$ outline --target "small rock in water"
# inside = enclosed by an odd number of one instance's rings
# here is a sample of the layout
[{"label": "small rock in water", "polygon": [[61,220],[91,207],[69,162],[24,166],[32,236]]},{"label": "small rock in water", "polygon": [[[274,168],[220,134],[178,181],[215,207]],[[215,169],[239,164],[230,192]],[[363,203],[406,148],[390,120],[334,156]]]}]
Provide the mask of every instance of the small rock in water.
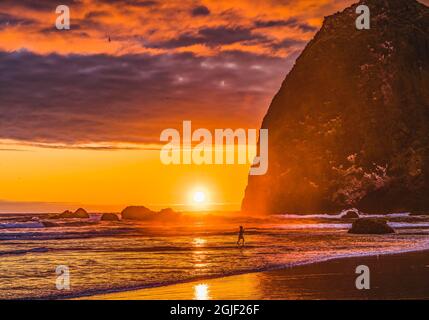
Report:
[{"label": "small rock in water", "polygon": [[358,219],[360,217],[358,213],[352,210],[350,210],[345,213],[345,214],[340,217],[343,219]]},{"label": "small rock in water", "polygon": [[67,210],[60,214],[49,217],[52,219],[70,219],[74,218],[81,219],[85,219],[89,218],[89,215],[85,209],[79,208],[79,209],[74,212],[74,213],[68,210]]},{"label": "small rock in water", "polygon": [[126,208],[121,212],[122,219],[139,220],[144,220],[149,218],[155,214],[155,212],[143,206],[130,206]]},{"label": "small rock in water", "polygon": [[386,234],[395,233],[394,229],[388,225],[386,221],[381,219],[369,218],[361,218],[354,221],[351,229],[347,232],[354,234]]},{"label": "small rock in water", "polygon": [[116,214],[112,213],[104,213],[101,218],[101,221],[119,221],[119,217]]}]

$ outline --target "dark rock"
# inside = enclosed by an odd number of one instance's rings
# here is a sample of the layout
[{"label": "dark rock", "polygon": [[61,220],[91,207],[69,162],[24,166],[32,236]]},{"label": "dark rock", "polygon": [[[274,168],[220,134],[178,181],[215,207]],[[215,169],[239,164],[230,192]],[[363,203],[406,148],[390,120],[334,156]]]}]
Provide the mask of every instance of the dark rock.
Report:
[{"label": "dark rock", "polygon": [[345,214],[340,217],[343,219],[358,219],[360,217],[358,213],[354,211],[350,210],[345,213]]},{"label": "dark rock", "polygon": [[89,218],[89,215],[84,209],[80,208],[79,209],[74,212],[74,213],[68,210],[67,210],[60,214],[49,217],[52,219],[85,219]]},{"label": "dark rock", "polygon": [[54,216],[54,218],[61,219],[70,218],[74,218],[74,216],[73,212],[72,212],[68,210],[67,210],[62,213],[58,215]]},{"label": "dark rock", "polygon": [[367,213],[382,213],[412,211],[429,211],[429,36],[429,7],[414,0],[369,0],[362,2],[369,6],[371,13],[371,30],[357,30],[355,23],[357,4],[325,19],[322,28],[304,50],[274,98],[261,126],[269,131],[269,165],[267,174],[263,176],[250,176],[242,205],[242,211],[268,213],[314,213],[337,212],[352,207]]},{"label": "dark rock", "polygon": [[386,234],[395,233],[394,229],[389,226],[385,220],[372,218],[361,218],[354,221],[351,229],[347,232],[354,234]]},{"label": "dark rock", "polygon": [[160,209],[159,214],[176,214],[176,212],[171,208],[165,208],[161,210]]},{"label": "dark rock", "polygon": [[139,220],[145,220],[151,218],[155,213],[155,212],[143,206],[130,206],[126,208],[121,212],[122,219]]},{"label": "dark rock", "polygon": [[117,215],[113,213],[104,213],[101,218],[101,221],[118,221],[120,220],[118,216],[119,215]]},{"label": "dark rock", "polygon": [[89,218],[89,213],[88,215],[87,211],[82,208],[80,208],[76,210],[73,215],[75,219],[76,218]]}]

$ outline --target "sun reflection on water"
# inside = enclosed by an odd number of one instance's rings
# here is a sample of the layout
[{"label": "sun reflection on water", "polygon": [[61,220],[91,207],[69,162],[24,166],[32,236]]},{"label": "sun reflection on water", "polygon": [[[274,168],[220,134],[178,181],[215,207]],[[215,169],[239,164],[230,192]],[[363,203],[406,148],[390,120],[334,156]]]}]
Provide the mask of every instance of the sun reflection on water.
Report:
[{"label": "sun reflection on water", "polygon": [[193,241],[193,245],[197,247],[203,246],[203,245],[207,243],[207,240],[206,240],[202,238],[194,238]]},{"label": "sun reflection on water", "polygon": [[195,286],[194,287],[194,300],[210,300],[209,290],[209,286],[206,284],[199,284]]}]

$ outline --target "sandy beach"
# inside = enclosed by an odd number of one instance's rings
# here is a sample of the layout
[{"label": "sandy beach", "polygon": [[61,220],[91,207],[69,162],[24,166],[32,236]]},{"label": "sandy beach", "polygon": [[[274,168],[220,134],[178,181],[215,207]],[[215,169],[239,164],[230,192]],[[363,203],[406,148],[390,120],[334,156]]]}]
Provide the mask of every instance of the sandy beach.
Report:
[{"label": "sandy beach", "polygon": [[[82,299],[119,300],[153,300],[226,299],[236,300],[257,299],[336,299],[429,299],[429,251],[415,252],[377,256],[345,258],[328,261],[279,270],[246,274],[153,288],[85,297]],[[358,265],[367,265],[370,269],[371,288],[367,290],[357,290],[355,286],[355,280],[358,275],[354,273]]]}]

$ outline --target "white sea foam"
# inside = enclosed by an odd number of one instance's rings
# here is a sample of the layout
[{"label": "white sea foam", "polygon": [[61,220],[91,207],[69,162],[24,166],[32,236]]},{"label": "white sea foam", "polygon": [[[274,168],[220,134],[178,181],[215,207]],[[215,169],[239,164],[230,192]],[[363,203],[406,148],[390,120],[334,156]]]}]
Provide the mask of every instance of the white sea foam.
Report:
[{"label": "white sea foam", "polygon": [[0,229],[16,229],[35,228],[43,228],[44,226],[42,223],[38,222],[9,222],[7,223],[0,223]]},{"label": "white sea foam", "polygon": [[409,217],[409,212],[401,213],[379,214],[370,214],[360,213],[355,209],[351,209],[349,210],[344,210],[337,214],[310,214],[306,215],[294,214],[285,214],[275,215],[277,216],[286,219],[339,219],[343,217],[348,211],[353,211],[359,214],[360,217],[382,218],[386,218],[386,217],[390,218]]}]

